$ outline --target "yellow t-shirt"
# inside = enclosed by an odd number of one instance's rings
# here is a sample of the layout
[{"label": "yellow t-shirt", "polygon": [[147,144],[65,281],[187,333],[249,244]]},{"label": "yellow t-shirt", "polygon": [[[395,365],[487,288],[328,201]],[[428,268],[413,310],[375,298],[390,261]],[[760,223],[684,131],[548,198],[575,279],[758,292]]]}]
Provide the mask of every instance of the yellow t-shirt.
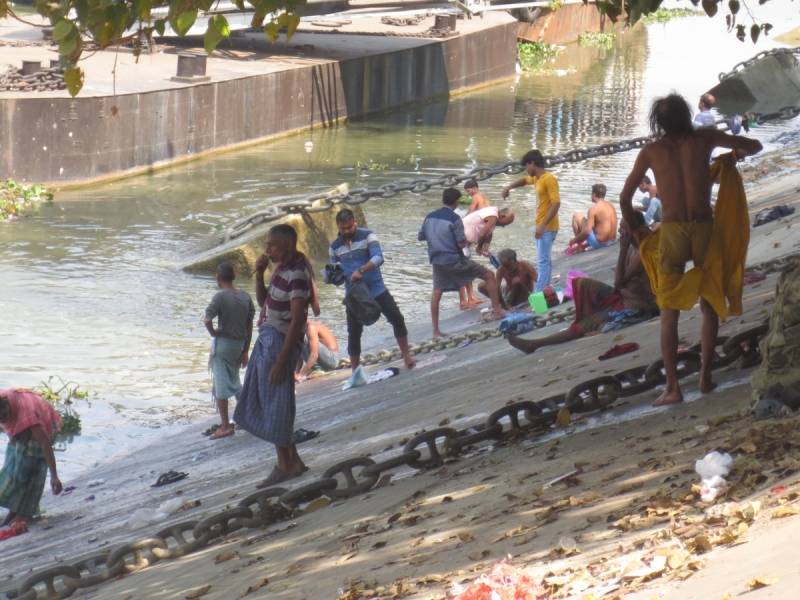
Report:
[{"label": "yellow t-shirt", "polygon": [[[547,170],[541,177],[525,176],[525,180],[526,184],[535,186],[538,199],[536,218],[536,223],[537,227],[544,221],[551,207],[555,203],[560,203],[559,186],[555,177]],[[546,225],[546,230],[555,231],[559,231],[559,219],[557,213],[552,220]]]}]

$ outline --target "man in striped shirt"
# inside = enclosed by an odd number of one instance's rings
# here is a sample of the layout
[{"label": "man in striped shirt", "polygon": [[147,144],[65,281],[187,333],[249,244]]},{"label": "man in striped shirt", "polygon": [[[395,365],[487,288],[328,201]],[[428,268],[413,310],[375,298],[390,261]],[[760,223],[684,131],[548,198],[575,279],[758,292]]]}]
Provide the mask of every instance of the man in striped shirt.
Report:
[{"label": "man in striped shirt", "polygon": [[[266,479],[257,485],[258,488],[268,487],[299,476],[308,470],[298,454],[293,439],[295,412],[295,380],[293,374],[299,359],[307,322],[308,308],[313,299],[313,274],[306,257],[296,249],[297,235],[292,226],[281,224],[270,228],[267,237],[265,254],[259,257],[256,263],[256,294],[258,303],[262,306],[258,337],[249,362],[234,416],[234,421],[250,433],[276,446],[277,465]],[[264,282],[264,274],[271,260],[275,265],[267,288]]]},{"label": "man in striped shirt", "polygon": [[[362,281],[366,284],[371,295],[379,305],[382,313],[391,324],[406,367],[412,369],[416,363],[409,353],[407,338],[408,334],[403,317],[393,297],[384,284],[380,269],[384,260],[377,236],[370,230],[358,227],[358,223],[353,212],[349,209],[343,209],[335,216],[340,235],[331,243],[329,250],[331,263],[341,263],[346,275],[346,288],[348,292],[351,282]],[[348,353],[350,357],[351,367],[354,371],[360,365],[361,341],[364,326],[348,306],[346,312],[348,335]]]}]

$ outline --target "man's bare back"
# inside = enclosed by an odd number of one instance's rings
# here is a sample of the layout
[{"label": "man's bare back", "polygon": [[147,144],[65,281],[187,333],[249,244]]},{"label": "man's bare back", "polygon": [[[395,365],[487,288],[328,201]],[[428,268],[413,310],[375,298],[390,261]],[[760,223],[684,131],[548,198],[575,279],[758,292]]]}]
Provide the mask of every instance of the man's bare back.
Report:
[{"label": "man's bare back", "polygon": [[597,239],[600,243],[604,243],[615,240],[618,226],[618,218],[615,208],[608,202],[604,200],[598,200],[590,209],[587,215],[588,220],[591,222],[593,216],[593,230]]},{"label": "man's bare back", "polygon": [[662,206],[662,222],[702,222],[713,218],[710,200],[712,183],[709,168],[711,154],[714,148],[719,147],[742,151],[747,154],[754,154],[762,148],[758,141],[739,136],[733,136],[712,128],[696,130],[692,135],[681,137],[666,136],[645,146],[640,153],[624,187],[621,198],[631,197],[648,169],[652,169],[659,186],[658,191]]}]

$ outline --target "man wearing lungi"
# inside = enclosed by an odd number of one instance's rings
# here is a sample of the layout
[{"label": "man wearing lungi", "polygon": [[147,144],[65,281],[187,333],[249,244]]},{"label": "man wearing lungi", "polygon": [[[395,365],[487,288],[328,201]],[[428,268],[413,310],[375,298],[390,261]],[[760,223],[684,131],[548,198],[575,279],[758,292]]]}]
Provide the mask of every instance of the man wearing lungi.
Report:
[{"label": "man wearing lungi", "polygon": [[431,299],[431,313],[434,338],[446,335],[439,328],[439,307],[443,291],[455,291],[476,279],[481,279],[485,282],[492,304],[492,315],[494,319],[499,319],[506,315],[500,306],[494,273],[490,270],[465,256],[463,250],[468,244],[462,219],[454,212],[460,200],[460,192],[453,188],[446,188],[443,193],[441,208],[427,215],[418,234],[418,240],[427,242],[429,260],[433,267],[433,291]]},{"label": "man wearing lungi", "polygon": [[[209,365],[213,378],[212,395],[217,405],[221,420],[220,428],[211,435],[210,439],[214,440],[233,435],[235,432],[229,421],[228,400],[240,392],[241,388],[239,369],[247,366],[249,350],[252,336],[255,308],[249,293],[234,287],[235,271],[231,263],[223,262],[218,265],[216,275],[217,283],[221,291],[214,295],[205,312],[204,324],[213,339],[210,354]],[[213,325],[213,318],[217,318],[217,329]]]},{"label": "man wearing lungi", "polygon": [[0,390],[0,424],[10,440],[6,450],[4,463],[0,473],[0,505],[9,510],[0,526],[4,527],[13,522],[24,521],[39,514],[39,502],[42,496],[48,468],[52,492],[56,495],[61,493],[62,485],[57,475],[56,463],[52,445],[62,423],[59,413],[38,394],[22,389],[10,390]]},{"label": "man wearing lungi", "polygon": [[[257,339],[252,352],[241,391],[237,396],[237,404],[234,415],[235,422],[248,432],[276,446],[277,464],[267,478],[258,484],[259,488],[267,487],[298,477],[308,469],[299,456],[293,441],[293,433],[296,408],[294,371],[300,357],[302,344],[306,330],[309,304],[313,302],[313,274],[307,258],[296,249],[297,233],[290,225],[281,224],[270,228],[267,237],[265,254],[259,257],[256,263],[256,289],[257,301],[262,308]],[[264,282],[264,273],[271,260],[275,265],[267,288]]]}]

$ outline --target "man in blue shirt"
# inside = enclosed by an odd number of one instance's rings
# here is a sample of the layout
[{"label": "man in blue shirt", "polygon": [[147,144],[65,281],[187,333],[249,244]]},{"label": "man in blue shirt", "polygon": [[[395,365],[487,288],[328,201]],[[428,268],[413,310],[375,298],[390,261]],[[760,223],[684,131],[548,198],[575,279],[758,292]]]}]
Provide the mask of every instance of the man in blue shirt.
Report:
[{"label": "man in blue shirt", "polygon": [[[370,230],[358,227],[358,223],[351,209],[341,209],[336,217],[339,235],[331,244],[329,250],[331,263],[341,263],[346,275],[346,290],[349,291],[350,282],[362,281],[366,284],[371,295],[379,305],[382,313],[392,326],[406,367],[410,369],[417,363],[410,355],[408,347],[408,334],[403,317],[394,299],[384,284],[380,270],[384,260],[377,236]],[[348,338],[348,351],[352,369],[354,370],[360,365],[361,343],[363,325],[349,307],[346,307]]]},{"label": "man in blue shirt", "polygon": [[701,96],[698,107],[700,111],[694,118],[694,126],[697,127],[716,126],[716,120],[714,115],[711,110],[715,104],[715,98],[713,95],[706,93]]},{"label": "man in blue shirt", "polygon": [[452,187],[444,190],[442,199],[443,207],[427,215],[418,234],[419,241],[427,241],[429,260],[433,268],[433,291],[431,299],[431,313],[434,337],[441,337],[445,335],[439,328],[439,310],[441,298],[444,291],[457,291],[463,286],[479,278],[484,280],[492,303],[492,315],[496,320],[504,317],[505,313],[500,306],[494,273],[482,265],[469,259],[464,254],[462,249],[468,246],[462,219],[454,212],[460,201],[460,192]]}]

